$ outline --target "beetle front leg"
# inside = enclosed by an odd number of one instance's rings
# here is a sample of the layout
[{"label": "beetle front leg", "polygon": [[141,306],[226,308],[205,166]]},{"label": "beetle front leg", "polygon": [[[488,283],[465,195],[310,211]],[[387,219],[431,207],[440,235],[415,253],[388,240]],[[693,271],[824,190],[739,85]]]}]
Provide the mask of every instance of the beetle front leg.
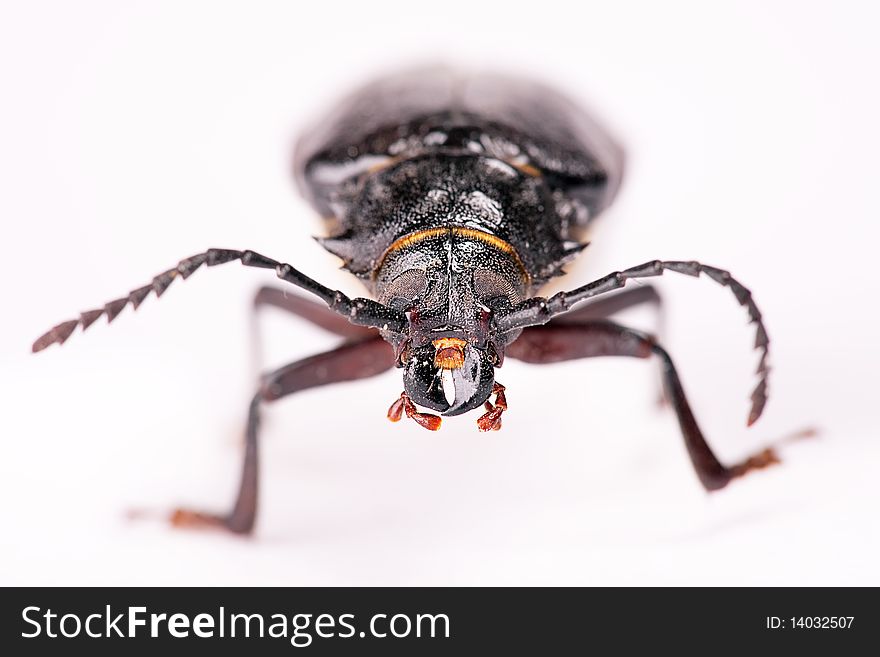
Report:
[{"label": "beetle front leg", "polygon": [[251,533],[255,524],[258,492],[258,437],[260,418],[260,406],[265,402],[272,402],[299,391],[328,384],[361,379],[377,375],[393,367],[395,363],[393,349],[379,336],[350,344],[292,363],[265,376],[259,389],[250,404],[246,429],[245,449],[241,481],[238,494],[232,510],[226,514],[216,514],[179,508],[173,512],[171,518],[172,524],[179,527],[211,527],[224,529],[239,534]]},{"label": "beetle front leg", "polygon": [[272,307],[295,316],[350,342],[361,341],[377,336],[376,329],[351,324],[344,318],[330,310],[327,306],[303,297],[294,292],[271,286],[262,286],[253,297],[253,311],[251,315],[251,351],[254,363],[257,363],[256,372],[263,371],[263,337],[261,329],[261,308]]},{"label": "beetle front leg", "polygon": [[606,321],[596,321],[577,325],[552,325],[527,328],[516,341],[507,347],[506,356],[531,363],[547,363],[602,356],[626,356],[644,358],[656,355],[661,359],[664,371],[664,383],[667,394],[676,413],[690,459],[700,481],[707,491],[723,488],[732,479],[779,462],[774,450],[767,449],[733,466],[724,466],[713,453],[695,419],[672,361],[668,353],[651,338],[637,331]]},{"label": "beetle front leg", "polygon": [[608,296],[596,298],[564,314],[559,315],[551,321],[555,324],[579,324],[589,320],[607,319],[613,315],[631,308],[649,305],[656,312],[657,318],[654,333],[662,338],[665,324],[665,317],[663,300],[653,285],[645,284],[639,287],[628,288]]},{"label": "beetle front leg", "polygon": [[277,308],[304,319],[313,324],[329,332],[341,337],[352,340],[359,340],[368,338],[376,335],[375,329],[359,326],[351,323],[322,304],[310,300],[284,289],[270,286],[262,286],[254,297],[253,306],[256,311],[267,306]]}]

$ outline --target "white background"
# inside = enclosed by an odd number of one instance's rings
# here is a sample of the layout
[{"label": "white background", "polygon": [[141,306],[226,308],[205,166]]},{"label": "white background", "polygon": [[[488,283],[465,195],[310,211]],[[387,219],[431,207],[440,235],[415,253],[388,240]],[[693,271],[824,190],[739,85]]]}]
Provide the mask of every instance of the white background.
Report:
[{"label": "white background", "polygon": [[[880,343],[878,329],[879,116],[877,15],[868,2],[602,2],[573,3],[358,3],[4,2],[0,19],[0,220],[3,226],[0,403],[0,584],[880,584],[878,510]],[[712,446],[728,462],[811,426],[819,436],[782,445],[783,466],[752,475],[709,497],[696,482],[671,411],[656,408],[657,365],[610,358],[539,368],[510,363],[499,373],[511,405],[501,433],[477,434],[473,416],[449,419],[437,435],[383,416],[402,386],[397,371],[370,381],[303,393],[266,410],[259,525],[254,539],[172,530],[159,520],[126,521],[132,507],[164,511],[180,503],[220,510],[231,502],[238,476],[242,422],[254,385],[247,323],[250,295],[270,274],[228,265],[176,284],[163,296],[34,357],[30,342],[46,328],[144,284],[183,257],[212,246],[261,250],[355,296],[363,290],[309,238],[323,227],[294,189],[290,175],[291,142],[337,96],[379,72],[433,62],[519,73],[542,79],[592,107],[628,150],[629,164],[622,194],[592,235],[593,243],[558,290],[652,258],[695,259],[728,268],[754,291],[772,338],[771,400],[761,421],[748,432],[744,424],[756,361],[744,310],[712,282],[668,275],[660,281],[668,305],[667,343]],[[334,338],[286,317],[270,318],[272,365],[330,347]],[[652,316],[636,312],[627,321],[650,330]]]}]

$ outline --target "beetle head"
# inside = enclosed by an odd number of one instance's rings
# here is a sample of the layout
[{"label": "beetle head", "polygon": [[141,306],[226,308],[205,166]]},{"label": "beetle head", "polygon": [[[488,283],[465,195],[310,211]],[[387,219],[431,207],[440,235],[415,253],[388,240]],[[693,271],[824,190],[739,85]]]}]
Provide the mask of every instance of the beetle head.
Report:
[{"label": "beetle head", "polygon": [[483,405],[493,391],[495,359],[487,349],[477,348],[461,338],[451,337],[441,337],[419,347],[409,347],[409,353],[405,354],[404,372],[403,376],[405,393],[416,403],[448,416],[458,415]]},{"label": "beetle head", "polygon": [[386,253],[375,280],[379,301],[406,313],[409,321],[406,333],[383,334],[395,348],[403,375],[405,393],[412,402],[447,416],[458,415],[482,406],[493,392],[495,385],[495,368],[501,365],[504,347],[515,335],[497,336],[493,319],[493,310],[509,307],[523,298],[525,283],[521,268],[516,259],[473,231],[463,230],[426,231],[430,235],[417,240],[410,238]]}]

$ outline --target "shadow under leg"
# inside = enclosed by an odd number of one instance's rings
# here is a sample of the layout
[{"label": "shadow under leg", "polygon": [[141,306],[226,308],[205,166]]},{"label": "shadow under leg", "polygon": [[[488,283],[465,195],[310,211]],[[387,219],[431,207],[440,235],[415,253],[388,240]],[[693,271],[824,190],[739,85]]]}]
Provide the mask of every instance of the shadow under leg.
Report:
[{"label": "shadow under leg", "polygon": [[249,407],[242,474],[237,497],[231,512],[224,514],[216,514],[179,508],[173,512],[171,518],[172,524],[179,527],[211,527],[224,529],[241,535],[252,532],[256,518],[258,491],[258,438],[260,419],[260,406],[265,402],[272,402],[302,390],[329,384],[366,378],[377,375],[393,367],[395,363],[393,351],[385,341],[377,336],[363,341],[345,344],[333,350],[300,360],[274,371],[265,376]]},{"label": "shadow under leg", "polygon": [[527,328],[517,340],[506,348],[506,356],[526,362],[540,364],[603,356],[624,356],[644,358],[657,354],[663,365],[665,390],[676,413],[690,459],[702,485],[709,491],[723,488],[730,480],[754,470],[780,462],[771,449],[764,450],[740,463],[729,467],[723,465],[716,457],[707,443],[694,417],[673,363],[668,353],[651,338],[641,333],[608,321],[594,321],[575,325],[551,325]]}]

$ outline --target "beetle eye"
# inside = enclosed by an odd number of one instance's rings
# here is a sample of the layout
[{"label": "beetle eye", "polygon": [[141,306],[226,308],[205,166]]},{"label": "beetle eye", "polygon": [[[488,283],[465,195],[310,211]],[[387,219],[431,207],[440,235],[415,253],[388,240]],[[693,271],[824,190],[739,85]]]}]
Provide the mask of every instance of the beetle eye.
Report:
[{"label": "beetle eye", "polygon": [[404,311],[412,307],[417,300],[425,294],[428,284],[425,272],[420,269],[410,269],[400,274],[389,283],[381,295],[380,301],[398,310]]},{"label": "beetle eye", "polygon": [[487,354],[490,362],[493,366],[499,366],[501,360],[495,346],[494,342],[489,342],[487,350]]},{"label": "beetle eye", "polygon": [[397,360],[396,367],[401,368],[405,366],[411,357],[411,342],[407,339],[400,347],[397,356]]},{"label": "beetle eye", "polygon": [[491,270],[483,268],[479,268],[474,271],[473,278],[473,285],[476,295],[484,304],[493,309],[500,309],[518,303],[521,299],[521,295],[513,283],[503,276]]}]

